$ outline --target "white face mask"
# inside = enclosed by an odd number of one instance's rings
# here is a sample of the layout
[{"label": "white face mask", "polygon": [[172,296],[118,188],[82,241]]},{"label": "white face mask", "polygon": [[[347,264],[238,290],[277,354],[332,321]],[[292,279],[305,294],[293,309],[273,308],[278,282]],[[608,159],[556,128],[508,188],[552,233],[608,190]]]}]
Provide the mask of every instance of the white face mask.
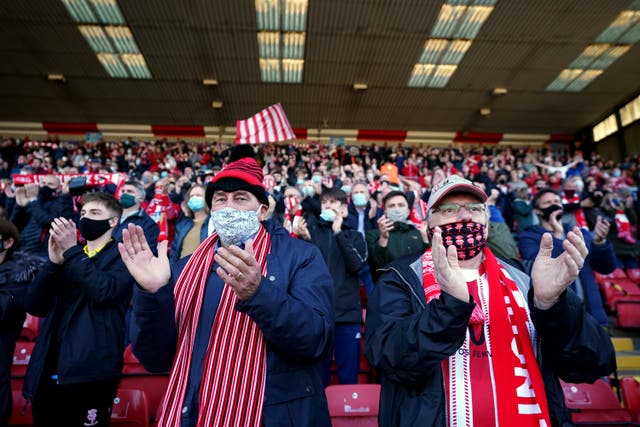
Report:
[{"label": "white face mask", "polygon": [[387,218],[393,222],[405,222],[409,215],[409,211],[408,208],[405,208],[402,207],[398,208],[391,208],[386,210],[385,213],[387,217]]},{"label": "white face mask", "polygon": [[257,216],[257,212],[262,208],[262,204],[256,211],[243,210],[231,208],[226,208],[212,212],[210,221],[222,242],[226,245],[239,245],[243,243],[252,236],[259,230],[260,223]]}]

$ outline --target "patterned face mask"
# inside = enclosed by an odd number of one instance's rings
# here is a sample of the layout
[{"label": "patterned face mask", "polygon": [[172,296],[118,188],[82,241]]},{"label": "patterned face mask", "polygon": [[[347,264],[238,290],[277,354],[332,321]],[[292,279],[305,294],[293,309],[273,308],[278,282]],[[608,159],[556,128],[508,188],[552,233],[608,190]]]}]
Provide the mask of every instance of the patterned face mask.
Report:
[{"label": "patterned face mask", "polygon": [[211,222],[221,241],[226,245],[239,245],[243,243],[259,230],[260,223],[258,219],[257,214],[262,205],[256,211],[244,210],[229,208],[220,209],[211,213]]},{"label": "patterned face mask", "polygon": [[[485,233],[486,225],[470,221],[468,222],[459,222],[447,224],[440,226],[443,243],[447,249],[451,244],[456,247],[459,260],[465,260],[470,259],[481,253],[486,245]],[[434,232],[434,228],[430,228],[428,231],[429,240],[432,241]]]}]

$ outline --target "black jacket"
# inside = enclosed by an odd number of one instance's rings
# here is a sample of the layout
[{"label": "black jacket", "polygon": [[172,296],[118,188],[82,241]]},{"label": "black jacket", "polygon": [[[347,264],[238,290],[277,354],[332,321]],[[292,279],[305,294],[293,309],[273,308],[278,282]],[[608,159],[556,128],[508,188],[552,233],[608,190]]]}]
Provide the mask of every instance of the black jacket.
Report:
[{"label": "black jacket", "polygon": [[319,248],[334,282],[335,298],[335,323],[362,323],[362,312],[360,296],[360,288],[357,273],[365,265],[367,257],[367,248],[363,237],[360,233],[343,223],[340,233],[334,234],[331,223],[321,220],[316,227],[310,231],[312,243]]},{"label": "black jacket", "polygon": [[29,313],[43,317],[41,328],[29,365],[22,393],[28,399],[32,399],[43,374],[52,374],[45,371],[45,364],[57,359],[57,368],[53,366],[60,384],[80,383],[119,378],[123,365],[125,318],[125,312],[130,302],[134,282],[121,259],[115,241],[111,240],[97,255],[89,259],[81,246],[75,246],[64,253],[64,263],[59,266],[48,260],[28,288],[25,298],[25,307]]},{"label": "black jacket", "polygon": [[[370,362],[382,375],[379,421],[381,427],[415,426],[446,426],[446,399],[444,393],[441,361],[453,354],[462,344],[475,302],[465,303],[443,292],[439,299],[426,303],[423,286],[421,254],[400,258],[385,268],[369,300],[366,329],[365,352]],[[558,378],[571,383],[593,382],[600,377],[607,375],[615,369],[615,353],[610,339],[606,332],[585,309],[578,297],[569,289],[551,309],[542,312],[533,306],[529,276],[511,266],[501,263],[516,283],[521,292],[528,297],[532,320],[537,331],[539,342],[537,358],[543,377],[552,425],[556,427],[572,426],[570,414],[565,406],[563,393]]]},{"label": "black jacket", "polygon": [[14,253],[12,258],[7,260],[0,265],[0,426],[6,424],[11,410],[11,398],[10,373],[15,347],[16,340],[20,335],[25,318],[24,297],[28,284],[36,274],[43,261],[39,258],[23,253]]},{"label": "black jacket", "polygon": [[158,225],[143,209],[139,209],[137,212],[129,216],[113,230],[113,238],[118,242],[122,242],[122,230],[126,229],[130,223],[142,227],[146,239],[153,253],[156,254],[159,234],[160,230]]}]

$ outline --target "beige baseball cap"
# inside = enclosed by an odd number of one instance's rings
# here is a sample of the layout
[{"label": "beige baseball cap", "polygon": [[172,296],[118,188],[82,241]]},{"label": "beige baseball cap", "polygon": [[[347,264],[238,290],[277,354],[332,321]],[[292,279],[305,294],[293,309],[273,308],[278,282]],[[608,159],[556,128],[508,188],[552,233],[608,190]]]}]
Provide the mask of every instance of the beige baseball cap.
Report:
[{"label": "beige baseball cap", "polygon": [[455,193],[466,193],[478,197],[482,202],[486,201],[487,197],[486,193],[481,188],[470,181],[457,175],[451,175],[437,185],[433,188],[427,204],[427,210],[430,211],[447,195]]}]

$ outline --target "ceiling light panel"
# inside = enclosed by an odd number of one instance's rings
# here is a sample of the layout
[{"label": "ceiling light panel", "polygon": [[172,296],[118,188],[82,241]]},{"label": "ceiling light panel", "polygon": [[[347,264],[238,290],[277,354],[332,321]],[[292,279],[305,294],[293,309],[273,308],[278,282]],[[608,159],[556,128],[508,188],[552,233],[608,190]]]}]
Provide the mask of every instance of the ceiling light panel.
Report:
[{"label": "ceiling light panel", "polygon": [[259,62],[260,66],[261,78],[263,82],[271,82],[273,83],[281,81],[280,64],[280,59],[270,59],[260,58]]},{"label": "ceiling light panel", "polygon": [[573,92],[577,92],[583,90],[587,86],[595,79],[603,73],[603,70],[585,70],[565,88],[566,91]]},{"label": "ceiling light panel", "polygon": [[603,139],[612,134],[618,130],[617,122],[614,114],[612,114],[595,126],[592,131],[593,135],[594,142],[597,142]]},{"label": "ceiling light panel", "polygon": [[565,89],[568,85],[570,83],[578,77],[585,70],[579,69],[564,69],[554,81],[550,83],[546,89],[548,91],[561,91]]},{"label": "ceiling light panel", "polygon": [[109,37],[111,41],[116,48],[118,52],[123,53],[128,53],[135,54],[140,52],[129,27],[125,26],[107,26],[103,29]]},{"label": "ceiling light panel", "polygon": [[302,79],[304,64],[304,60],[294,59],[283,59],[282,63],[283,83],[301,83]]},{"label": "ceiling light panel", "polygon": [[413,69],[408,84],[409,87],[425,87],[433,72],[436,66],[432,64],[416,64]]},{"label": "ceiling light panel", "polygon": [[455,34],[455,38],[468,39],[474,39],[477,35],[480,29],[493,10],[492,6],[473,6],[467,8],[466,12],[460,21],[458,28]]},{"label": "ceiling light panel", "polygon": [[279,0],[256,0],[255,4],[256,8],[257,28],[262,31],[278,31],[280,28],[280,14]]},{"label": "ceiling light panel", "polygon": [[304,49],[305,43],[306,33],[284,33],[282,39],[283,43],[282,50],[282,57],[292,59],[304,59]]},{"label": "ceiling light panel", "polygon": [[297,32],[302,32],[306,31],[306,21],[308,5],[308,0],[284,0],[284,10],[282,30],[284,31]]},{"label": "ceiling light panel", "polygon": [[582,53],[569,65],[569,68],[576,69],[583,68],[589,68],[592,63],[599,57],[603,54],[610,48],[610,44],[594,44],[586,47]]},{"label": "ceiling light panel", "polygon": [[428,83],[428,86],[434,88],[441,88],[445,87],[451,77],[455,72],[458,66],[452,65],[440,65],[435,68],[433,75],[431,79]]},{"label": "ceiling light panel", "polygon": [[440,63],[448,65],[456,65],[460,63],[470,46],[471,46],[472,42],[468,40],[454,40],[449,44],[447,49],[441,58]]},{"label": "ceiling light panel", "polygon": [[71,16],[73,20],[77,23],[98,23],[98,20],[93,12],[89,6],[86,0],[62,0],[62,2]]},{"label": "ceiling light panel", "polygon": [[640,41],[640,22],[638,22],[621,36],[618,43],[627,44],[634,44]]},{"label": "ceiling light panel", "polygon": [[460,19],[463,18],[466,12],[467,8],[466,6],[458,6],[447,4],[443,4],[431,34],[432,37],[447,38],[453,38],[454,31],[457,29]]},{"label": "ceiling light panel", "polygon": [[610,66],[612,64],[619,58],[625,54],[630,49],[631,45],[620,45],[611,47],[604,52],[601,56],[597,58],[589,68],[603,70]]},{"label": "ceiling light panel", "polygon": [[636,25],[640,20],[640,11],[626,10],[619,14],[617,18],[596,38],[596,42],[601,43],[615,43],[630,29]]},{"label": "ceiling light panel", "polygon": [[116,0],[89,0],[94,8],[99,18],[101,23],[106,24],[117,25],[121,25],[126,23],[117,3]]},{"label": "ceiling light panel", "polygon": [[95,53],[114,53],[115,51],[106,35],[101,26],[97,26],[80,25],[78,28],[80,32],[85,39],[91,47]]},{"label": "ceiling light panel", "polygon": [[98,59],[109,75],[113,78],[128,78],[129,76],[126,69],[122,63],[118,55],[110,53],[99,53],[97,55]]},{"label": "ceiling light panel", "polygon": [[257,34],[258,39],[259,55],[262,58],[280,58],[280,32],[261,32]]},{"label": "ceiling light panel", "polygon": [[427,39],[421,56],[419,62],[421,64],[434,64],[438,62],[443,53],[447,48],[449,44],[449,41],[445,39]]},{"label": "ceiling light panel", "polygon": [[125,64],[131,76],[135,79],[151,79],[151,74],[146,64],[144,57],[140,54],[122,54],[121,57],[122,62]]},{"label": "ceiling light panel", "polygon": [[633,100],[621,108],[619,112],[622,126],[627,126],[635,121],[640,119],[640,95]]}]

